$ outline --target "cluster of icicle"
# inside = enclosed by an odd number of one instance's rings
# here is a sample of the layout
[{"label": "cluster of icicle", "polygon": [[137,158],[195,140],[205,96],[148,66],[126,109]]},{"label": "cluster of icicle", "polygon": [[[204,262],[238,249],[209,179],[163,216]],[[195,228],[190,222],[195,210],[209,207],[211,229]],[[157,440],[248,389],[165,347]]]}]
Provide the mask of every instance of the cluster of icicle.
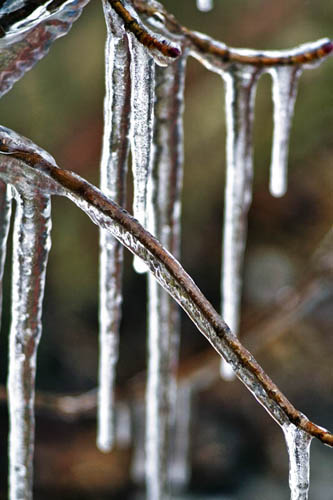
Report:
[{"label": "cluster of icicle", "polygon": [[[150,45],[147,49],[135,34],[129,32],[110,1],[104,0],[103,4],[107,27],[106,68],[105,126],[101,167],[101,192],[75,175],[58,169],[53,158],[28,140],[5,128],[0,128],[1,161],[0,168],[1,189],[0,274],[2,279],[12,197],[16,200],[13,259],[12,320],[10,335],[10,360],[8,385],[10,417],[10,500],[32,499],[32,464],[34,433],[34,384],[36,368],[36,353],[41,332],[42,302],[51,228],[50,195],[65,195],[81,208],[101,228],[100,301],[100,349],[98,431],[97,444],[102,451],[109,451],[114,443],[115,369],[118,356],[119,329],[121,316],[122,245],[136,255],[135,268],[141,272],[148,271],[149,314],[145,452],[147,495],[150,500],[167,499],[169,482],[184,484],[188,477],[187,457],[191,387],[175,388],[179,338],[179,312],[172,298],[181,305],[199,329],[227,361],[223,372],[228,376],[234,372],[282,427],[287,442],[290,460],[290,484],[292,500],[306,499],[309,482],[309,435],[291,424],[284,412],[229,346],[236,339],[191,281],[190,289],[184,286],[183,270],[176,260],[180,253],[180,228],[183,146],[182,114],[186,59],[189,54],[200,60],[208,69],[221,74],[226,86],[227,155],[222,293],[223,316],[235,335],[238,331],[241,288],[241,273],[246,237],[246,216],[251,202],[253,109],[258,78],[267,71],[273,77],[274,131],[270,188],[273,195],[282,196],[286,190],[286,171],[289,136],[298,80],[303,66],[297,65],[269,67],[224,62],[187,46],[182,38],[166,31],[162,16],[154,16],[143,25],[130,2],[122,1],[129,15],[147,35],[172,44],[180,54],[176,61]],[[67,32],[87,1],[60,1],[58,10],[18,24],[0,40],[0,94],[8,91],[12,84],[44,54],[53,40]],[[134,193],[133,220],[121,207],[125,205],[127,164],[130,149],[132,154]],[[266,56],[283,57],[306,49],[313,50],[323,45],[324,40],[286,52],[266,52]],[[41,158],[34,168],[26,162],[24,154]],[[161,242],[166,251],[153,239],[152,247],[143,226]],[[197,1],[200,10],[211,8],[211,2]],[[199,307],[197,297],[203,301],[212,320]],[[240,55],[257,56],[255,51],[237,50]],[[159,259],[154,252],[155,244],[163,254],[164,260]],[[78,183],[85,188],[78,193],[74,190]],[[200,40],[211,41],[203,35],[196,34]],[[175,438],[171,451],[170,434]],[[152,0],[146,3],[155,7],[156,2]]]}]

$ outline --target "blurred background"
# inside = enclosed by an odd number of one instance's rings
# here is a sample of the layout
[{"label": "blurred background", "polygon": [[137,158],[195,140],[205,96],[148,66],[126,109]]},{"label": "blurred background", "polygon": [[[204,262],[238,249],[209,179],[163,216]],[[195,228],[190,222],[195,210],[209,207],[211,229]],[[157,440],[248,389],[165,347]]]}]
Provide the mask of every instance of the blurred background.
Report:
[{"label": "blurred background", "polygon": [[[249,215],[249,230],[245,265],[241,333],[242,340],[255,354],[259,362],[297,408],[320,425],[333,429],[333,371],[331,365],[333,350],[332,328],[333,324],[332,233],[320,244],[331,228],[333,209],[333,98],[332,85],[333,63],[332,57],[316,69],[306,70],[301,77],[291,138],[288,193],[281,199],[271,198],[268,188],[272,124],[271,82],[267,75],[260,80],[256,99],[254,196]],[[55,42],[48,56],[22,78],[1,101],[1,123],[30,138],[53,155],[61,167],[74,171],[98,185],[103,120],[105,27],[101,3],[92,0],[67,36]],[[257,499],[288,499],[288,466],[284,440],[279,428],[238,381],[224,382],[213,374],[205,388],[194,392],[191,425],[190,463],[192,472],[189,485],[182,498]],[[66,199],[53,199],[52,249],[48,267],[42,336],[38,362],[37,389],[52,394],[69,394],[91,391],[97,384],[98,231],[88,218]],[[182,264],[217,309],[220,301],[219,287],[225,164],[225,132],[223,83],[217,75],[210,73],[192,59],[188,62],[185,105],[185,162],[183,211]],[[95,411],[85,411],[70,419],[50,410],[37,410],[35,472],[35,499],[137,499],[142,486],[135,484],[130,476],[132,449],[130,445],[119,447],[110,455],[103,455],[95,449]],[[215,9],[208,13],[198,12],[194,0],[164,0],[163,4],[185,25],[233,46],[261,49],[283,49],[326,36],[332,37],[333,3],[326,0],[215,0]],[[126,251],[123,314],[118,371],[119,391],[143,382],[146,363],[146,322],[145,277],[134,274],[130,257]],[[185,376],[205,366],[211,374],[218,369],[217,354],[183,314],[180,369]],[[331,473],[333,461],[332,450],[313,441],[310,497],[325,500],[332,499]],[[0,383],[6,384],[8,335],[10,319],[10,257],[6,270],[4,308],[0,341]],[[4,400],[0,407],[0,498],[6,499],[7,408]]]}]

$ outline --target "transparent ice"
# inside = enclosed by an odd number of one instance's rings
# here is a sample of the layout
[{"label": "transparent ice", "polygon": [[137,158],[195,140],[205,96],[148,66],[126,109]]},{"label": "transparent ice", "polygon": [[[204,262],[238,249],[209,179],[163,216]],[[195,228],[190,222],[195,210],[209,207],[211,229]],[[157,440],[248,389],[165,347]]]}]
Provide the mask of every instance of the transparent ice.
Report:
[{"label": "transparent ice", "polygon": [[[146,427],[147,440],[146,447],[146,469],[148,498],[159,499],[168,497],[168,474],[170,431],[174,415],[176,400],[176,374],[178,362],[178,348],[180,333],[179,309],[169,295],[161,288],[150,273],[148,279],[149,306],[148,323],[148,361]],[[186,57],[184,55],[166,68],[156,67],[156,74],[154,137],[154,148],[151,180],[149,184],[148,228],[175,257],[179,258],[180,250],[181,198],[183,171],[183,127],[182,118]]]},{"label": "transparent ice", "polygon": [[10,424],[9,441],[9,459],[10,465],[9,478],[9,500],[32,500],[33,472],[34,430],[34,409],[36,362],[37,350],[42,328],[41,324],[42,304],[47,260],[50,247],[50,230],[51,226],[50,211],[50,196],[25,189],[23,193],[16,192],[16,208],[13,238],[13,251],[12,316],[10,334],[8,389]]},{"label": "transparent ice", "polygon": [[[35,9],[30,16],[23,19],[8,27],[5,36],[0,37],[0,97],[11,89],[14,83],[18,80],[42,58],[47,54],[54,40],[66,34],[70,29],[73,23],[80,15],[82,10],[89,0],[65,0],[61,2],[53,2],[53,8],[48,9],[48,6],[40,6]],[[15,4],[12,2],[1,2],[0,11],[0,17],[4,18],[12,9]]]},{"label": "transparent ice", "polygon": [[[236,58],[255,57],[281,58],[288,62],[292,56],[296,56],[305,51],[313,52],[331,41],[322,39],[283,51],[258,51],[246,49],[227,48],[225,44],[216,41],[200,33],[194,33],[198,38],[217,49],[216,53],[204,53],[192,46],[191,55],[197,59],[209,70],[217,73],[223,77],[226,91],[225,104],[227,130],[226,175],[222,275],[221,289],[222,301],[222,315],[233,332],[237,334],[239,329],[242,282],[242,267],[246,242],[247,224],[247,214],[251,201],[252,167],[252,145],[253,107],[257,81],[263,73],[271,73],[273,80],[274,126],[270,189],[276,197],[285,194],[289,138],[298,82],[301,71],[300,64],[277,64],[266,67],[260,64],[248,65],[236,62]],[[233,378],[232,372],[226,363],[222,360],[221,371],[223,378]],[[325,58],[303,65],[302,68],[312,68],[321,63]],[[219,51],[233,54],[234,60],[217,55]]]},{"label": "transparent ice", "polygon": [[290,424],[282,426],[287,446],[289,458],[289,483],[291,494],[291,500],[308,500],[308,495],[310,480],[310,448],[312,437],[297,427],[293,424]]},{"label": "transparent ice", "polygon": [[[235,335],[239,330],[241,292],[242,286],[242,271],[247,232],[247,215],[252,197],[253,157],[253,124],[256,87],[261,70],[253,66],[239,66],[235,65],[223,74],[225,85],[225,105],[227,134],[226,147],[226,176],[224,222],[222,278],[221,282],[222,302],[222,315]],[[233,377],[231,367],[222,361],[221,370],[223,377],[228,378]]]},{"label": "transparent ice", "polygon": [[[175,259],[165,250],[123,209],[77,175],[59,169],[52,158],[29,141],[1,126],[0,136],[15,149],[41,155],[45,159],[33,167],[9,154],[1,155],[0,178],[15,187],[17,205],[14,235],[14,247],[13,306],[10,348],[9,397],[11,422],[10,445],[10,499],[31,499],[34,421],[33,412],[35,366],[36,351],[41,330],[40,317],[50,230],[50,194],[59,194],[67,197],[80,207],[100,228],[107,231],[144,262],[161,286],[179,303],[217,351],[230,363],[232,369],[270,414],[284,429],[290,455],[290,482],[293,499],[307,499],[308,477],[308,436],[291,424],[282,404],[277,403],[265,386],[267,380],[252,357],[245,365],[241,356],[243,348]],[[241,285],[240,272],[242,264],[246,234],[246,216],[251,199],[253,106],[256,83],[262,71],[252,66],[243,66],[216,59],[214,55],[206,56],[195,54],[209,69],[223,74],[226,84],[227,136],[227,180],[224,266],[227,279],[224,314],[234,333],[238,332]],[[153,120],[154,62],[146,50],[130,35],[130,48],[135,64],[131,63],[132,95],[131,140],[136,190],[135,199],[135,214],[145,226],[147,222],[147,187],[151,183],[151,198],[157,185],[148,179],[151,171]],[[8,39],[2,38],[3,54],[10,56],[14,72],[6,74],[5,59],[0,57],[0,90],[3,94],[12,84],[44,54],[52,37],[46,39],[45,47],[32,17],[28,26],[17,26]],[[276,114],[280,116],[287,112],[286,129],[276,126],[274,143],[283,147],[273,146],[273,159],[279,156],[278,165],[285,164],[286,151],[293,93],[296,89],[290,70],[285,72],[274,67],[270,70],[274,79]],[[170,310],[164,308],[164,297],[150,277],[151,330],[154,338],[150,348],[156,353],[151,359],[152,373],[168,371],[173,365],[176,341],[163,362],[161,354],[167,344],[172,346],[173,342],[166,342],[160,349],[156,340],[157,312],[167,318]],[[147,448],[156,459],[149,477],[150,498],[166,498],[165,474],[159,469],[168,451],[164,444],[157,450],[160,436],[155,434],[152,446],[147,441]],[[158,405],[162,400],[151,383],[158,404],[150,399],[153,434],[167,428],[168,415]],[[160,204],[155,204],[155,213],[148,223],[160,239],[169,237],[169,223],[158,225]],[[103,152],[103,163],[107,163],[113,152],[110,143],[112,117],[106,113],[106,129]],[[31,33],[37,36],[37,45],[31,45],[32,52],[25,61],[20,58]],[[62,4],[70,7],[75,18],[86,2],[75,1]],[[108,449],[111,445],[111,429],[100,437],[101,448]],[[41,25],[47,34],[62,33],[46,20]],[[102,186],[110,196],[113,184],[102,173]],[[107,358],[113,362],[117,341],[111,341]],[[108,109],[123,116],[125,108],[122,103],[117,110],[113,100]],[[275,194],[283,192],[283,184],[281,180],[272,188]],[[159,141],[167,140],[171,132],[161,126],[158,131],[168,134]],[[163,385],[163,391],[171,402],[173,395]],[[253,51],[238,50],[239,55],[257,54]],[[173,203],[174,213],[180,210],[180,203]],[[120,300],[118,295],[111,299],[119,306]],[[170,244],[169,250],[174,253],[178,249]],[[285,52],[274,52],[274,56],[282,56]],[[2,249],[6,238],[1,235]],[[114,294],[116,287],[112,287],[110,295]],[[274,147],[281,153],[274,155]],[[315,49],[317,42],[308,46]],[[127,138],[118,131],[122,139]],[[158,145],[156,134],[154,142]]]},{"label": "transparent ice", "polygon": [[172,447],[170,466],[170,482],[175,490],[182,490],[186,488],[190,479],[190,435],[191,413],[191,408],[192,390],[191,386],[187,384],[183,384],[178,388],[177,395],[177,401],[176,416],[174,424],[174,432],[171,439]]},{"label": "transparent ice", "polygon": [[132,446],[133,450],[131,460],[131,466],[130,470],[131,476],[132,481],[136,484],[142,484],[145,479],[145,407],[143,403],[135,400],[132,404],[132,409],[131,413],[132,417],[132,425],[133,435]]},{"label": "transparent ice", "polygon": [[301,68],[298,66],[283,66],[274,68],[270,71],[273,81],[274,124],[272,150],[272,154],[270,178],[270,191],[273,196],[279,197],[284,195],[287,190],[287,173],[289,141],[291,126],[296,98],[298,80],[301,74]]},{"label": "transparent ice", "polygon": [[7,242],[11,213],[11,206],[12,192],[11,187],[0,181],[0,324],[1,322],[2,308],[3,280],[3,276],[6,256]]},{"label": "transparent ice", "polygon": [[213,8],[213,0],[197,0],[197,8],[201,11],[207,12]]},{"label": "transparent ice", "polygon": [[[130,116],[129,112],[131,91],[129,42],[118,15],[113,10],[106,0],[103,4],[107,27],[107,36],[105,53],[106,85],[106,93],[104,105],[104,128],[103,147],[101,165],[101,188],[104,193],[123,207],[126,202],[126,179],[129,148],[129,138]],[[122,288],[123,252],[122,245],[107,231],[101,230],[100,235],[100,298],[99,311],[100,333],[99,387],[98,392],[98,426],[97,445],[103,451],[111,451],[114,439],[114,422],[115,374],[118,355],[119,331],[121,318]]]},{"label": "transparent ice", "polygon": [[[130,36],[131,65],[131,80],[132,84],[131,103],[131,131],[130,135],[131,141],[132,165],[134,190],[133,199],[133,215],[145,228],[147,225],[147,197],[148,181],[151,169],[153,130],[153,115],[155,72],[155,64],[153,58],[149,55],[144,47],[138,42],[134,36]],[[134,259],[134,266],[137,272],[142,273],[148,269],[138,259]]]}]

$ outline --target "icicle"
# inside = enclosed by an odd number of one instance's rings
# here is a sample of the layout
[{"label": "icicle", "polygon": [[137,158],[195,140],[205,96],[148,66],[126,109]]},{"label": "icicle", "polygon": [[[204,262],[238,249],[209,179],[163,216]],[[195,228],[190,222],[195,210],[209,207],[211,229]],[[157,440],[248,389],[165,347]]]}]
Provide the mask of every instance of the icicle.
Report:
[{"label": "icicle", "polygon": [[213,7],[213,0],[197,0],[197,8],[201,11],[205,12],[210,11]]},{"label": "icicle", "polygon": [[2,182],[0,180],[0,322],[1,324],[2,303],[2,299],[3,289],[2,285],[4,268],[5,264],[6,254],[7,240],[10,220],[11,212],[11,197],[12,199],[11,187],[7,186]]},{"label": "icicle", "polygon": [[115,432],[117,445],[122,448],[130,446],[131,442],[131,419],[130,410],[128,404],[124,402],[118,402],[116,409],[116,428]]},{"label": "icicle", "polygon": [[170,465],[170,482],[176,490],[183,490],[188,484],[190,477],[190,466],[189,462],[190,456],[190,435],[191,413],[191,408],[192,388],[188,385],[184,385],[178,388],[175,427],[174,433],[172,437],[172,451]]},{"label": "icicle", "polygon": [[[155,66],[154,61],[149,55],[144,47],[131,35],[130,39],[131,63],[131,80],[132,84],[131,107],[131,141],[132,163],[134,186],[133,215],[145,227],[147,224],[147,195],[148,179],[151,172],[152,139],[153,129],[153,110]],[[134,263],[135,270],[140,273],[144,272],[148,269],[139,259],[135,258]]]},{"label": "icicle", "polygon": [[14,229],[13,260],[12,320],[10,334],[10,343],[8,388],[10,423],[9,446],[10,467],[9,482],[10,491],[9,496],[10,500],[32,500],[33,464],[34,438],[34,404],[37,349],[41,333],[41,321],[42,305],[47,259],[50,246],[50,200],[48,196],[28,191],[21,195],[16,196],[17,204]]},{"label": "icicle", "polygon": [[[247,213],[252,199],[252,173],[253,165],[252,136],[254,105],[256,86],[261,70],[255,67],[234,65],[230,67],[223,75],[226,87],[225,105],[227,134],[226,149],[226,177],[223,248],[223,264],[221,285],[222,295],[222,316],[231,329],[233,333],[237,335],[239,328],[240,306],[242,286],[242,267],[246,242],[247,224]],[[222,361],[221,372],[226,379],[234,377],[231,368]]]},{"label": "icicle", "polygon": [[[176,385],[175,376],[177,367],[180,324],[178,307],[149,273],[148,281],[149,301],[148,323],[149,327],[148,346],[148,362],[146,428],[147,439],[146,448],[146,474],[148,499],[160,499],[168,497],[168,477],[169,433],[174,414],[176,395]],[[182,115],[186,57],[184,56],[166,68],[156,68],[156,90],[154,136],[154,151],[151,182],[149,188],[148,228],[174,256],[179,257],[180,249],[180,224],[183,153],[183,134]]]},{"label": "icicle", "polygon": [[273,80],[274,123],[274,129],[272,149],[271,171],[270,178],[270,191],[273,196],[279,197],[285,195],[287,188],[287,174],[288,152],[289,140],[291,125],[296,97],[298,80],[301,74],[301,70],[300,66],[282,66],[273,68],[270,72]]},{"label": "icicle", "polygon": [[144,482],[145,474],[145,408],[143,404],[139,402],[135,401],[132,406],[132,418],[133,440],[132,444],[133,448],[131,468],[131,477],[132,481],[136,484],[141,484]]},{"label": "icicle", "polygon": [[311,436],[292,424],[282,426],[286,441],[289,458],[289,483],[291,494],[291,500],[307,500],[310,481],[310,445],[313,437]]},{"label": "icicle", "polygon": [[25,2],[22,8],[14,1],[0,2],[0,97],[11,89],[14,83],[18,80],[42,58],[47,54],[53,41],[67,33],[80,15],[82,10],[89,0],[60,0],[56,2],[44,2],[45,5],[37,5],[43,2]]},{"label": "icicle", "polygon": [[[130,78],[130,58],[128,42],[128,38],[123,29],[119,17],[105,0],[104,9],[107,27],[107,37],[105,55],[106,77],[106,94],[104,106],[104,129],[103,148],[101,166],[101,188],[104,193],[123,207],[126,201],[126,180],[129,145],[129,116],[131,85]],[[118,356],[119,331],[121,318],[123,253],[122,245],[107,231],[102,230],[100,234],[100,304],[99,308],[100,338],[99,384],[98,401],[98,428],[97,445],[103,451],[110,451],[113,445],[114,433],[114,393],[115,373]]]}]

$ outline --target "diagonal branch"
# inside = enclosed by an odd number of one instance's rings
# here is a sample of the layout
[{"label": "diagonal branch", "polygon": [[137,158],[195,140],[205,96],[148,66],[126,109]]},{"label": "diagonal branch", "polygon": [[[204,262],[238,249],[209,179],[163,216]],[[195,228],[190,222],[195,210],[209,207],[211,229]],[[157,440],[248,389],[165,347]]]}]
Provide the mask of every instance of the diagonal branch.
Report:
[{"label": "diagonal branch", "polygon": [[40,182],[53,194],[65,195],[87,213],[94,223],[110,231],[124,246],[144,260],[150,270],[158,281],[181,306],[219,354],[231,364],[237,376],[253,394],[273,418],[282,426],[291,423],[328,445],[333,447],[333,434],[315,424],[294,407],[264,371],[253,357],[230,331],[228,327],[180,264],[170,253],[125,210],[107,198],[95,187],[75,174],[57,167],[52,158],[31,143],[8,129],[0,127],[0,152],[3,159],[0,165],[0,175],[6,182],[13,183],[18,182],[23,183]]}]

